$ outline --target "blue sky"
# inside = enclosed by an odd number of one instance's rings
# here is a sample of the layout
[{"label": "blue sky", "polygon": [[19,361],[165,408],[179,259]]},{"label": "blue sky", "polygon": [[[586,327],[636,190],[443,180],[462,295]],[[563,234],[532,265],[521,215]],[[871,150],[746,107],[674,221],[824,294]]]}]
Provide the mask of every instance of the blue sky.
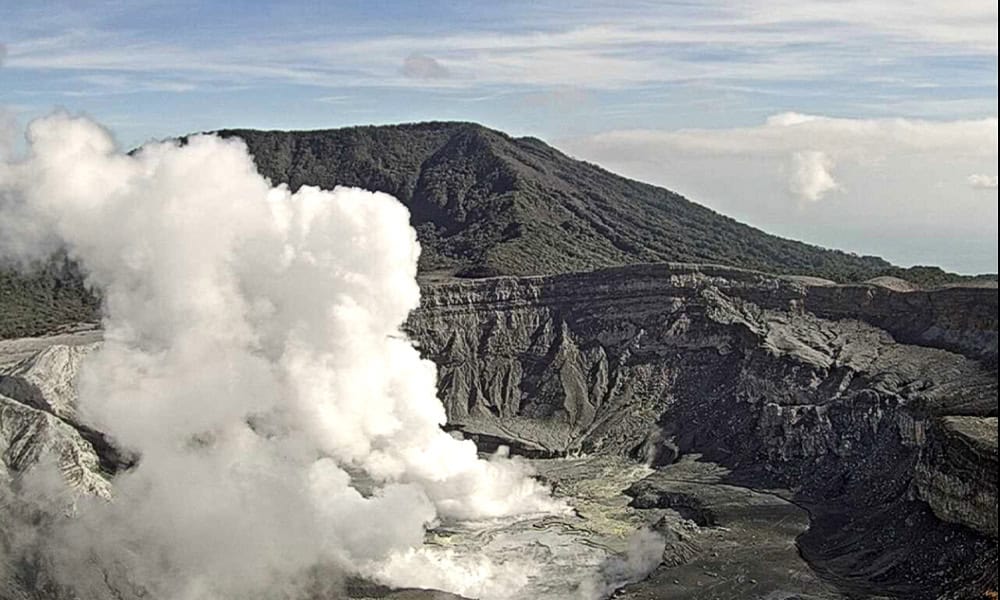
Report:
[{"label": "blue sky", "polygon": [[[825,232],[816,204],[843,211],[870,202],[873,189],[901,214],[910,212],[902,203],[924,188],[952,184],[995,216],[997,81],[997,8],[986,1],[800,1],[577,3],[568,9],[565,2],[210,2],[140,0],[131,2],[0,2],[0,107],[19,124],[57,108],[87,114],[109,127],[126,148],[150,139],[226,127],[305,129],[436,119],[473,120],[510,132],[542,137],[579,156],[681,191],[718,209],[781,234],[864,252],[877,252],[903,264],[933,260],[959,270],[996,270],[996,226],[988,230],[955,216],[953,240],[968,245],[969,235],[981,241],[964,250],[927,244],[924,253],[869,233]],[[774,144],[774,163],[757,167],[788,174],[807,163],[818,189],[781,176],[757,194],[784,198],[782,207],[713,187],[714,182],[669,169],[686,150],[672,137],[669,150],[648,142],[648,135],[669,136],[686,130],[743,133],[755,131],[790,139]],[[823,116],[847,132],[869,122],[885,133],[887,151],[914,151],[906,132],[890,125],[904,119],[931,137],[918,144],[928,161],[955,163],[960,171],[918,187],[880,192],[876,171],[854,170],[847,150],[859,141],[839,135],[823,138],[839,147],[812,147],[804,137],[815,125],[768,129],[768,119],[784,114]],[[717,147],[707,172],[738,168],[747,158]],[[984,136],[967,137],[969,148],[955,148],[952,130],[918,125],[953,124],[956,132],[972,121]],[[644,168],[619,160],[625,140],[647,151]],[[616,133],[616,151],[599,142]],[[866,155],[867,164],[888,164]],[[850,171],[858,181],[840,179]]]}]

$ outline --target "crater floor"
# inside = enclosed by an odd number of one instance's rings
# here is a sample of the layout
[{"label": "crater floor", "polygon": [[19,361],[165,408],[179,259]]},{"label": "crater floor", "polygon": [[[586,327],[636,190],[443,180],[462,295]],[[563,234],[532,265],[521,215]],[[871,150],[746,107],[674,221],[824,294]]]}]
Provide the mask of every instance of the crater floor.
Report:
[{"label": "crater floor", "polygon": [[809,512],[786,499],[783,490],[756,490],[728,483],[729,470],[691,455],[656,471],[617,457],[597,457],[530,460],[535,469],[574,510],[571,514],[513,521],[484,523],[437,528],[429,536],[430,545],[464,556],[480,555],[526,577],[526,586],[518,590],[481,590],[483,598],[536,598],[541,600],[574,598],[671,599],[707,599],[798,598],[812,600],[831,600],[851,598],[833,582],[824,580],[801,555],[795,540],[810,528]]}]

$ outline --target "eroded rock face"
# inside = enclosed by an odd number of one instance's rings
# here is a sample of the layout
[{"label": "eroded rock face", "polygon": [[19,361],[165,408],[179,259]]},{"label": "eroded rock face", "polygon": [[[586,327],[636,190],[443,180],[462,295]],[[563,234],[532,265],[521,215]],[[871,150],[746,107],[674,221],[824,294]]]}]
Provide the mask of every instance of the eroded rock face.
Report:
[{"label": "eroded rock face", "polygon": [[[841,319],[819,318],[809,309],[812,293],[834,296],[827,286],[809,286],[752,272],[719,268],[658,265],[543,278],[505,278],[425,286],[423,306],[409,321],[409,329],[427,355],[440,366],[441,392],[451,423],[501,434],[557,452],[615,446],[613,430],[627,428],[629,441],[634,442],[637,431],[657,421],[644,420],[635,430],[622,423],[647,408],[659,415],[671,407],[683,408],[679,393],[693,392],[765,406],[775,404],[755,426],[791,419],[798,423],[793,429],[824,427],[838,407],[859,403],[851,418],[878,421],[897,404],[906,404],[919,419],[948,414],[995,415],[996,375],[977,360],[933,347],[899,344],[889,331],[868,324],[840,308]],[[996,289],[975,289],[967,302],[996,302]],[[990,329],[971,331],[983,339],[996,339],[995,318]],[[972,312],[962,304],[953,307],[956,312]],[[966,329],[955,328],[953,336],[965,335]],[[801,407],[782,412],[779,407]]]},{"label": "eroded rock face", "polygon": [[69,343],[40,344],[39,350],[29,342],[21,345],[32,349],[26,357],[18,353],[19,348],[10,344],[2,358],[13,357],[12,361],[0,360],[0,453],[7,484],[41,466],[55,466],[71,489],[108,498],[110,493],[109,472],[104,466],[99,447],[94,449],[94,432],[81,425],[77,417],[75,381],[81,360],[98,346],[91,335],[58,340]]},{"label": "eroded rock face", "polygon": [[15,480],[41,466],[55,466],[69,487],[82,492],[107,497],[110,493],[110,485],[101,470],[101,460],[94,448],[72,425],[49,413],[0,394],[0,477],[7,486],[12,485]]},{"label": "eroded rock face", "polygon": [[[752,485],[784,487],[804,502],[832,503],[868,515],[890,504],[937,515],[912,519],[923,529],[939,529],[925,539],[975,545],[976,535],[987,535],[985,565],[996,563],[996,288],[955,288],[907,292],[876,285],[843,286],[723,268],[685,265],[653,265],[553,277],[503,278],[426,286],[422,308],[410,318],[409,328],[425,354],[439,365],[440,390],[451,425],[492,444],[507,443],[527,454],[615,453],[667,463],[679,454],[697,452],[733,470],[733,477]],[[903,518],[897,525],[896,539],[878,545],[893,560],[905,562],[911,554],[891,552],[916,532]],[[878,576],[891,592],[891,582],[923,567],[908,564],[888,565]],[[944,594],[955,571],[938,567],[941,576],[925,585]],[[953,534],[948,523],[966,528]]]},{"label": "eroded rock face", "polygon": [[111,497],[110,467],[118,453],[102,443],[102,437],[77,423],[74,379],[82,357],[91,351],[99,335],[94,330],[40,338],[0,341],[0,598],[41,600],[62,597],[45,569],[41,568],[34,550],[37,538],[44,538],[46,521],[71,510],[74,503],[81,496]]},{"label": "eroded rock face", "polygon": [[992,537],[997,538],[997,455],[997,417],[982,418],[963,416],[943,417],[933,429],[916,468],[915,488],[917,495],[927,503],[941,519],[968,526]]},{"label": "eroded rock face", "polygon": [[997,359],[997,340],[998,298],[996,287],[952,286],[929,290],[912,290],[903,292],[881,285],[864,286],[811,286],[805,295],[803,307],[822,317],[860,319],[884,329],[900,342],[942,348],[971,357],[980,358],[995,368]]},{"label": "eroded rock face", "polygon": [[67,344],[54,344],[12,365],[0,367],[0,393],[18,399],[24,403],[73,423],[79,423],[76,412],[77,398],[75,380],[81,360],[100,346],[98,341],[75,345]]}]

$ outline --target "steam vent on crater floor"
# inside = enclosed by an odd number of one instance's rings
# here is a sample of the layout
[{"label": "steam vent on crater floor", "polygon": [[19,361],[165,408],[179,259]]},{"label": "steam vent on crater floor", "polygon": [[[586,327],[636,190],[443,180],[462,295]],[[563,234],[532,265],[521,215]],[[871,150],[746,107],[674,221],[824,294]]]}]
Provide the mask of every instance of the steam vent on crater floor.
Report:
[{"label": "steam vent on crater floor", "polygon": [[[566,156],[535,138],[515,138],[471,123],[430,123],[304,132],[228,130],[122,154],[104,148],[101,136],[75,120],[36,133],[33,182],[63,165],[89,169],[71,190],[48,182],[37,194],[13,175],[2,183],[26,200],[4,219],[52,214],[50,244],[27,270],[4,267],[0,280],[0,600],[187,598],[301,598],[940,599],[997,598],[997,286],[995,277],[969,278],[926,267],[911,268],[775,237],[704,208],[670,191],[623,178]],[[186,197],[209,224],[194,231],[175,209]],[[46,134],[87,140],[47,155]],[[128,187],[109,178],[131,168]]]}]

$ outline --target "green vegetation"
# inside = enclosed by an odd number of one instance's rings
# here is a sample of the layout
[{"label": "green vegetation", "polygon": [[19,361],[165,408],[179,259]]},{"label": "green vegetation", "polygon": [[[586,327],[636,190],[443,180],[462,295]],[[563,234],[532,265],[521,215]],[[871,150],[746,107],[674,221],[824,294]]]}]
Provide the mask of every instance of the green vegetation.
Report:
[{"label": "green vegetation", "polygon": [[[638,263],[671,261],[723,264],[776,273],[817,276],[840,282],[862,281],[879,276],[895,276],[923,285],[937,285],[970,279],[932,267],[899,268],[875,256],[860,256],[777,237],[728,218],[668,190],[621,177],[591,164],[575,160],[534,138],[514,138],[472,123],[435,122],[405,125],[359,127],[325,131],[281,132],[226,130],[219,135],[244,139],[263,176],[296,189],[307,184],[321,187],[354,186],[390,193],[407,205],[422,245],[420,271],[425,275],[476,277],[559,273]],[[35,334],[66,323],[95,318],[96,301],[84,290],[79,272],[63,258],[58,257],[26,276],[0,267],[0,337]]]},{"label": "green vegetation", "polygon": [[468,276],[547,274],[645,262],[679,261],[724,264],[776,273],[818,276],[840,282],[862,281],[879,276],[894,276],[930,286],[966,279],[934,267],[899,268],[880,258],[831,250],[774,236],[726,217],[667,190],[620,177],[597,166],[572,159],[535,138],[514,138],[472,123],[429,123],[302,132],[220,131],[222,136],[243,138],[265,177],[296,189],[302,185],[362,187],[391,193],[408,206],[423,246],[421,270]]},{"label": "green vegetation", "polygon": [[96,297],[85,289],[81,273],[75,264],[59,253],[46,263],[34,265],[28,270],[16,270],[10,266],[0,266],[0,339],[38,335],[69,324],[97,320],[99,303]]}]

